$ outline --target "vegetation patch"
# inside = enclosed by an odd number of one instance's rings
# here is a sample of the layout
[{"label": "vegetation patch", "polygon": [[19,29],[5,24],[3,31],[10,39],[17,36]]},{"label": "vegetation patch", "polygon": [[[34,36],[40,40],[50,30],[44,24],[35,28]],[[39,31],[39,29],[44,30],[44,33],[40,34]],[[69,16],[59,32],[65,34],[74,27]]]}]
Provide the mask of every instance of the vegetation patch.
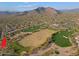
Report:
[{"label": "vegetation patch", "polygon": [[34,32],[39,31],[39,29],[47,27],[44,25],[46,24],[43,24],[39,25],[35,26],[37,25],[35,25],[26,29],[21,30],[24,32]]},{"label": "vegetation patch", "polygon": [[0,41],[1,39],[1,34],[0,36]]},{"label": "vegetation patch", "polygon": [[25,50],[25,48],[16,42],[13,43],[13,47],[15,51],[15,52],[19,53]]},{"label": "vegetation patch", "polygon": [[72,35],[73,31],[67,30],[63,31],[61,31],[54,34],[53,33],[52,40],[54,42],[59,46],[62,47],[67,47],[72,45],[70,41],[69,42],[70,39],[68,38]]}]

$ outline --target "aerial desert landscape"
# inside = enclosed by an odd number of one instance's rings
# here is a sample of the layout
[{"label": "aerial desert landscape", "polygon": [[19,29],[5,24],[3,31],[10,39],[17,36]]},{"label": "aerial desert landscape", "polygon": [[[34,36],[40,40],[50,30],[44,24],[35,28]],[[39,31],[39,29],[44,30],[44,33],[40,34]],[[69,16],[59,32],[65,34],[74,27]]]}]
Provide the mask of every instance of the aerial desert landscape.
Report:
[{"label": "aerial desert landscape", "polygon": [[[79,4],[79,3],[75,2],[74,3],[70,2],[71,3],[66,2],[62,2],[61,4],[61,2],[57,3],[53,2],[35,2],[37,3],[33,2],[26,3],[20,2],[4,2],[6,3],[0,2],[0,56],[79,56],[79,6],[78,8]],[[61,7],[62,4],[65,7]],[[75,6],[73,5],[76,4]]]}]

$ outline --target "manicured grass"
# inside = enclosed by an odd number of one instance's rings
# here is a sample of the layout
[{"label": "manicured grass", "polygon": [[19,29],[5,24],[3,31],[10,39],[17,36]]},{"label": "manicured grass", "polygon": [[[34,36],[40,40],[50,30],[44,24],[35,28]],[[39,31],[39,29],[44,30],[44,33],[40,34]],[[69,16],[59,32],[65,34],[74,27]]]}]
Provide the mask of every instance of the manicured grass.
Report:
[{"label": "manicured grass", "polygon": [[0,42],[1,40],[1,35],[0,37]]},{"label": "manicured grass", "polygon": [[10,47],[13,48],[15,51],[15,53],[19,54],[23,51],[31,52],[31,48],[29,47],[24,47],[20,45],[16,40],[13,44],[14,45]]},{"label": "manicured grass", "polygon": [[19,44],[17,44],[19,43],[15,41],[13,44],[13,49],[14,49],[16,53],[21,53],[19,52],[25,51],[25,48]]},{"label": "manicured grass", "polygon": [[33,32],[37,31],[40,27],[38,26],[34,26],[27,29],[24,29],[23,32]]},{"label": "manicured grass", "polygon": [[39,31],[40,28],[41,30],[41,27],[44,27],[44,24],[41,25],[33,26],[27,29],[24,29],[21,31],[26,32],[34,32]]},{"label": "manicured grass", "polygon": [[2,37],[1,36],[1,34],[3,33],[0,33],[0,42]]},{"label": "manicured grass", "polygon": [[70,35],[71,36],[73,32],[71,31],[65,30],[67,31],[62,31],[55,33],[52,37],[52,41],[56,43],[54,44],[58,44],[56,45],[63,47],[67,47],[72,45],[70,41],[69,40]]}]

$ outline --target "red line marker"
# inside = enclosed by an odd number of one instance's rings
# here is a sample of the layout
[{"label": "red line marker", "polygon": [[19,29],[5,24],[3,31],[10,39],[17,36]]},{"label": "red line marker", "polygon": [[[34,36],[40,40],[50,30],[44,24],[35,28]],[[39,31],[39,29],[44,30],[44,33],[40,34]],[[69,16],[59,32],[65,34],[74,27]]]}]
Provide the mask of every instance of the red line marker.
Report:
[{"label": "red line marker", "polygon": [[6,46],[6,37],[3,37],[1,45],[1,48],[5,48]]}]

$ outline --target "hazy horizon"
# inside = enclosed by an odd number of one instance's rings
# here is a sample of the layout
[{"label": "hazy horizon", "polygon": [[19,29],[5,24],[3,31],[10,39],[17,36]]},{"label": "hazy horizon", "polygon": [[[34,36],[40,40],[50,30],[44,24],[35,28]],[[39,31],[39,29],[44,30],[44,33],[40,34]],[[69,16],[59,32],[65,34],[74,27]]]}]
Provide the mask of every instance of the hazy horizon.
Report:
[{"label": "hazy horizon", "polygon": [[35,9],[39,7],[50,7],[54,8],[58,10],[66,9],[70,9],[79,8],[79,2],[0,2],[0,11],[26,11]]}]

